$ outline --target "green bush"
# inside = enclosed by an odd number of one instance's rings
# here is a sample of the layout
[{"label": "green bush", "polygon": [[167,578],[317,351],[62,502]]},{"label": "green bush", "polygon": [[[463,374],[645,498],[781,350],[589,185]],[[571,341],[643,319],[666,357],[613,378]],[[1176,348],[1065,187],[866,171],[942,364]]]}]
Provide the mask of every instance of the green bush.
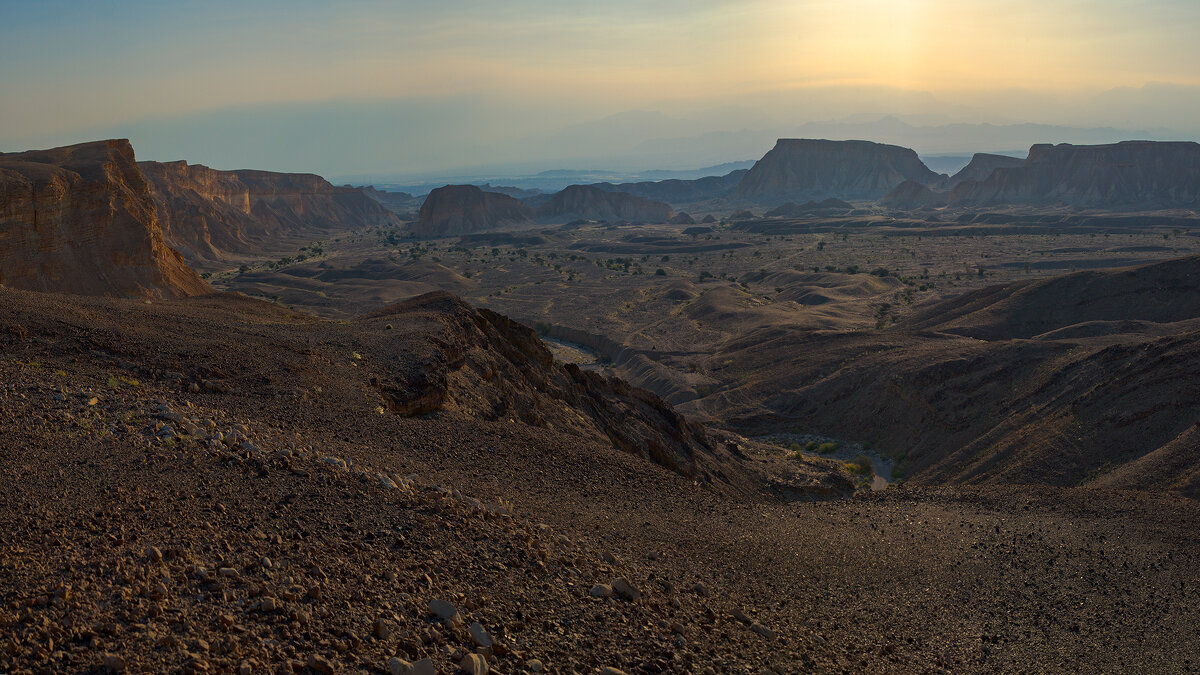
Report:
[{"label": "green bush", "polygon": [[818,445],[816,449],[818,453],[824,454],[828,454],[834,452],[837,448],[837,443],[833,442],[826,442]]}]

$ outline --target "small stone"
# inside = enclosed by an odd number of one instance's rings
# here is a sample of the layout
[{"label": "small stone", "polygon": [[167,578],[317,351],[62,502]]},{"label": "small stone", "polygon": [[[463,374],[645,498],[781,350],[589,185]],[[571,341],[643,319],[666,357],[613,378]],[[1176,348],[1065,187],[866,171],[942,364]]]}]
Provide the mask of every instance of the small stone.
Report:
[{"label": "small stone", "polygon": [[118,655],[112,654],[105,654],[103,657],[103,664],[105,668],[114,673],[121,673],[125,671],[126,665],[124,658]]},{"label": "small stone", "polygon": [[698,595],[702,597],[709,597],[709,591],[706,586],[698,582],[693,588],[693,592]]},{"label": "small stone", "polygon": [[492,648],[493,642],[491,637],[479,622],[475,622],[470,625],[469,630],[472,639],[477,646],[486,649]]},{"label": "small stone", "polygon": [[603,667],[600,671],[600,675],[626,675],[625,671],[612,667]]},{"label": "small stone", "polygon": [[329,661],[324,658],[314,654],[310,654],[308,658],[308,667],[314,671],[323,675],[333,675],[334,671],[334,667]]},{"label": "small stone", "polygon": [[279,607],[279,602],[273,597],[264,597],[261,602],[261,607],[264,612],[275,612]]},{"label": "small stone", "polygon": [[459,664],[459,669],[469,675],[487,675],[489,668],[486,660],[481,654],[473,653],[465,656]]},{"label": "small stone", "polygon": [[234,568],[227,567],[223,567],[219,569],[219,575],[230,578],[236,578],[240,576],[239,572]]},{"label": "small stone", "polygon": [[631,601],[635,601],[641,597],[640,591],[634,587],[624,578],[622,577],[613,580],[610,584],[616,594],[625,599]]},{"label": "small stone", "polygon": [[390,675],[409,675],[414,672],[414,667],[412,663],[397,657],[391,657],[387,664],[387,669]]},{"label": "small stone", "polygon": [[531,672],[541,672],[544,668],[543,663],[536,659],[532,659],[527,661],[525,665]]},{"label": "small stone", "polygon": [[617,558],[610,552],[606,551],[600,554],[603,561],[609,564],[617,564]]},{"label": "small stone", "polygon": [[776,635],[772,630],[758,623],[753,623],[750,627],[751,631],[769,640],[775,639]]},{"label": "small stone", "polygon": [[431,659],[425,658],[413,663],[413,675],[437,675],[437,671]]},{"label": "small stone", "polygon": [[605,584],[597,584],[590,589],[590,596],[598,598],[606,598],[611,596],[614,592],[613,587]]},{"label": "small stone", "polygon": [[739,609],[734,609],[731,613],[734,619],[740,622],[748,625],[753,623],[752,619],[741,610]]},{"label": "small stone", "polygon": [[163,556],[161,550],[154,546],[150,546],[147,550],[147,557],[153,562],[160,562],[163,560]]},{"label": "small stone", "polygon": [[200,391],[199,383],[193,382],[188,385],[188,391],[191,393],[199,393]]},{"label": "small stone", "polygon": [[670,625],[670,630],[674,633],[683,635],[684,631],[684,626],[678,622],[672,622]]},{"label": "small stone", "polygon": [[458,610],[450,603],[436,598],[429,603],[429,609],[434,615],[443,620],[453,620],[458,614]]},{"label": "small stone", "polygon": [[383,617],[380,617],[376,619],[373,630],[376,637],[381,640],[387,640],[391,638],[393,631],[391,621]]}]

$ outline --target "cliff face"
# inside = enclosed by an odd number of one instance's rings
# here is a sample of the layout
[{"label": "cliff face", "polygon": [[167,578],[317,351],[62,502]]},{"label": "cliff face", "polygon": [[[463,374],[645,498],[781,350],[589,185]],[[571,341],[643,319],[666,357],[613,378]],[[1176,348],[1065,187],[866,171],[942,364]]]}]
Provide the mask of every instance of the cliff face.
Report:
[{"label": "cliff face", "polygon": [[847,200],[879,199],[906,179],[929,185],[943,178],[928,169],[911,149],[865,141],[838,141],[803,139],[780,139],[774,148],[755,164],[731,193],[732,198],[777,205],[786,201],[820,200],[832,197]]},{"label": "cliff face", "polygon": [[520,420],[526,424],[594,438],[605,438],[617,449],[640,456],[687,477],[698,477],[713,446],[701,426],[688,421],[654,394],[621,381],[557,362],[533,330],[490,310],[473,308],[449,293],[434,292],[376,310],[358,322],[376,326],[385,322],[421,325],[434,334],[436,348],[407,347],[390,360],[384,352],[375,359],[372,383],[388,402],[391,411],[406,416],[464,414],[475,420]]},{"label": "cliff face", "polygon": [[533,211],[516,199],[500,193],[486,192],[473,185],[448,185],[430,192],[421,207],[417,221],[410,228],[413,233],[423,237],[436,237],[456,235],[491,230],[509,226],[529,224],[533,222]]},{"label": "cliff face", "polygon": [[191,260],[219,262],[231,254],[261,252],[283,244],[285,239],[309,239],[356,227],[400,224],[398,217],[357,188],[333,186],[317,175],[279,173],[254,170],[222,171],[178,161],[165,163],[141,162],[140,167],[153,187],[165,236],[169,242]]},{"label": "cliff face", "polygon": [[1041,144],[1033,146],[1026,160],[1016,167],[995,169],[985,180],[962,183],[954,189],[951,202],[956,205],[983,205],[1010,204],[1104,208],[1175,208],[1200,204],[1200,144],[1189,142],[1126,141],[1114,144],[1087,146]]},{"label": "cliff face", "polygon": [[692,180],[674,179],[615,184],[604,182],[593,186],[609,192],[622,192],[646,199],[664,202],[671,204],[682,204],[718,198],[728,195],[749,170],[739,169],[722,176],[710,176]]},{"label": "cliff face", "polygon": [[0,154],[0,284],[23,289],[91,295],[142,297],[182,297],[213,292],[165,241],[150,188],[139,168],[128,140],[93,142],[42,151]]},{"label": "cliff face", "polygon": [[935,192],[925,185],[912,181],[905,181],[889,192],[880,200],[880,204],[888,207],[904,209],[911,208],[932,208],[946,205],[948,195],[944,192]]},{"label": "cliff face", "polygon": [[983,153],[974,153],[971,162],[949,179],[947,187],[952,188],[966,181],[985,181],[996,168],[1011,168],[1019,166],[1023,163],[1022,159],[1008,156]]},{"label": "cliff face", "polygon": [[538,220],[564,222],[578,219],[664,223],[673,216],[673,211],[668,204],[645,199],[622,192],[610,192],[595,186],[572,185],[557,193],[537,210]]}]

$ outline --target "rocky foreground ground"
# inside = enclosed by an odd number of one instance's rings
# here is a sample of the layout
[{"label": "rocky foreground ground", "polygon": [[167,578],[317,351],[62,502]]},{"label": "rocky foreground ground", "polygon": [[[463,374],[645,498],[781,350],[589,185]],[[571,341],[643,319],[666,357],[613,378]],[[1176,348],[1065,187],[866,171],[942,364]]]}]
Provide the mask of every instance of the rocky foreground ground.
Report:
[{"label": "rocky foreground ground", "polygon": [[[843,477],[826,465],[795,465],[795,478],[823,489],[776,492],[760,487],[762,473],[782,461],[691,437],[626,391],[581,389],[610,399],[591,408],[553,406],[532,390],[502,402],[503,382],[486,383],[525,349],[498,332],[446,364],[441,407],[406,416],[379,379],[449,349],[455,333],[479,318],[454,304],[346,322],[321,321],[229,295],[154,304],[0,291],[0,533],[0,672],[493,672],[692,672],[1187,671],[1200,663],[1200,598],[1196,587],[1200,508],[1190,499],[1129,492],[1021,487],[904,489],[820,501],[803,495],[837,494]],[[636,414],[642,440],[661,437],[669,455],[622,450],[603,425]]]}]

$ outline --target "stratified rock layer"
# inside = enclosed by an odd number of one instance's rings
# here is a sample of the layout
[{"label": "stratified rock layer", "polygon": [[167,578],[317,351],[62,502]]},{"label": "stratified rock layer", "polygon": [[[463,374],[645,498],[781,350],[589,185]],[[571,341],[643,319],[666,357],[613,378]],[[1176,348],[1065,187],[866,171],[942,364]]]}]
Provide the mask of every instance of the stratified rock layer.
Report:
[{"label": "stratified rock layer", "polygon": [[139,168],[129,141],[122,139],[86,143],[53,149],[0,155],[0,284],[23,289],[80,294],[143,297],[181,297],[209,293],[212,289],[187,266],[180,254],[166,243],[150,188]]},{"label": "stratified rock layer", "polygon": [[624,192],[608,191],[595,186],[572,185],[557,193],[537,210],[537,218],[544,221],[568,221],[578,219],[662,223],[671,218],[674,213],[668,204],[641,198]]},{"label": "stratified rock layer", "polygon": [[982,181],[963,182],[954,189],[951,204],[970,206],[1009,204],[1095,208],[1175,208],[1200,205],[1200,144],[1189,142],[1126,141],[1113,144],[1088,146],[1039,144],[1032,147],[1026,160],[1016,167],[995,169]]},{"label": "stratified rock layer", "polygon": [[153,187],[165,236],[168,242],[193,261],[219,261],[238,254],[263,252],[282,247],[290,249],[296,240],[318,238],[355,227],[399,225],[399,218],[358,188],[334,186],[320,176],[252,170],[223,171],[181,161],[171,162],[140,162],[139,166]]},{"label": "stratified rock layer", "polygon": [[500,193],[486,192],[473,185],[448,185],[430,192],[421,207],[417,222],[411,226],[411,231],[419,236],[434,237],[459,235],[533,223],[533,211],[515,198]]},{"label": "stratified rock layer", "polygon": [[774,148],[754,165],[733,191],[732,198],[765,203],[782,203],[786,201],[820,200],[832,197],[845,200],[872,200],[880,198],[905,180],[911,180],[924,184],[933,184],[943,177],[928,169],[911,149],[865,141],[839,141],[804,139],[780,139]]}]

